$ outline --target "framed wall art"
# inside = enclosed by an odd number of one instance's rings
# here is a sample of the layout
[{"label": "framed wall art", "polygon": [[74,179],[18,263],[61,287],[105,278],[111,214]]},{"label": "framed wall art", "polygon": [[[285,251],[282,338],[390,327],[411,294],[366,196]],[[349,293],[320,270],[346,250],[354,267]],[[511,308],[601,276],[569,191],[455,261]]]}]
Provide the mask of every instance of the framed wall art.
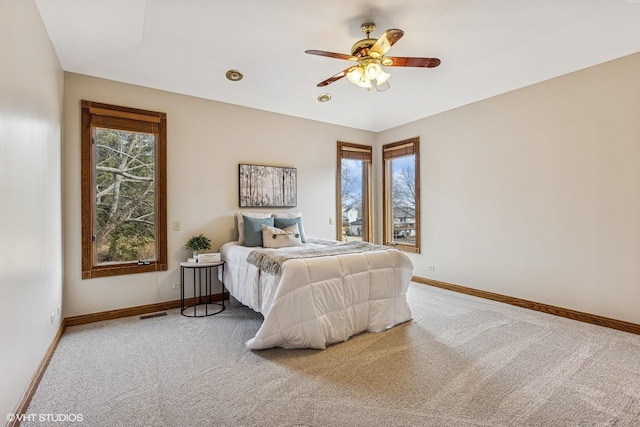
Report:
[{"label": "framed wall art", "polygon": [[293,207],[297,206],[297,168],[257,165],[239,164],[239,207]]}]

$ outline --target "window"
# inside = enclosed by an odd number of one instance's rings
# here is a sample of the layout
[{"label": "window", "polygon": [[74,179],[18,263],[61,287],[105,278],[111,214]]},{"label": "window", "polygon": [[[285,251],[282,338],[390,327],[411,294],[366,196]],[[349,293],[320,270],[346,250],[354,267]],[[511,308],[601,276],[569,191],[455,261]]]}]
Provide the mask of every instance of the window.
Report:
[{"label": "window", "polygon": [[337,239],[341,241],[371,241],[370,188],[370,176],[372,157],[372,147],[344,142],[338,142],[336,191],[337,195]]},{"label": "window", "polygon": [[82,279],[163,270],[167,270],[166,189],[166,114],[136,109],[82,101],[81,155],[82,243]]},{"label": "window", "polygon": [[385,245],[393,245],[404,251],[420,253],[420,190],[419,151],[419,137],[389,144],[383,146],[383,240]]}]

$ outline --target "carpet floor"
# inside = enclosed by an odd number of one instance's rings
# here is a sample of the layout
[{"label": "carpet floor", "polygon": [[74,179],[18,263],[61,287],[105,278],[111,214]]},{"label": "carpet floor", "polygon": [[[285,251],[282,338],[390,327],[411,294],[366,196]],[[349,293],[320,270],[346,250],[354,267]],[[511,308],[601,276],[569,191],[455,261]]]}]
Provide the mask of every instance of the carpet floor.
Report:
[{"label": "carpet floor", "polygon": [[[404,426],[640,426],[640,336],[562,318],[418,284],[412,283],[407,296],[415,319],[381,333],[364,333],[323,350],[248,350],[243,343],[254,336],[263,318],[246,307],[236,306],[209,318],[185,318],[176,310],[169,310],[167,316],[141,320],[135,317],[71,327],[66,329],[27,411],[35,419],[23,421],[22,426]],[[42,414],[58,414],[57,421],[42,421]]]}]

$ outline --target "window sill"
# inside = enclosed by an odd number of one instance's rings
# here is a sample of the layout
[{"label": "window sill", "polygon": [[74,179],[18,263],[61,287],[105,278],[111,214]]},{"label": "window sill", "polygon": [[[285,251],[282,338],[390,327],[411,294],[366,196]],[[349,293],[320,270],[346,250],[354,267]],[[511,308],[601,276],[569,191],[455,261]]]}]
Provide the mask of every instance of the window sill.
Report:
[{"label": "window sill", "polygon": [[167,264],[159,264],[155,262],[152,262],[148,264],[139,265],[136,263],[121,264],[105,266],[97,266],[88,271],[82,271],[82,279],[89,279],[93,278],[114,276],[159,271],[166,271],[168,268]]},{"label": "window sill", "polygon": [[397,243],[389,242],[388,242],[383,245],[393,248],[397,249],[404,252],[420,254],[420,248],[415,246]]}]

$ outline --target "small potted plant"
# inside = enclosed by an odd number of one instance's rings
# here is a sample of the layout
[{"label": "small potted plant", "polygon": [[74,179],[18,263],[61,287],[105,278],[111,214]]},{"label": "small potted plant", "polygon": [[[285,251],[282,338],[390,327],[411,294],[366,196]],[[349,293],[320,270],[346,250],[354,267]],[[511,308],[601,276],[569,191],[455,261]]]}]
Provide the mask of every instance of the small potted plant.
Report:
[{"label": "small potted plant", "polygon": [[211,243],[210,239],[206,237],[202,234],[198,236],[193,236],[186,242],[185,247],[188,249],[193,251],[193,255],[196,260],[199,251],[207,250],[211,248]]}]

